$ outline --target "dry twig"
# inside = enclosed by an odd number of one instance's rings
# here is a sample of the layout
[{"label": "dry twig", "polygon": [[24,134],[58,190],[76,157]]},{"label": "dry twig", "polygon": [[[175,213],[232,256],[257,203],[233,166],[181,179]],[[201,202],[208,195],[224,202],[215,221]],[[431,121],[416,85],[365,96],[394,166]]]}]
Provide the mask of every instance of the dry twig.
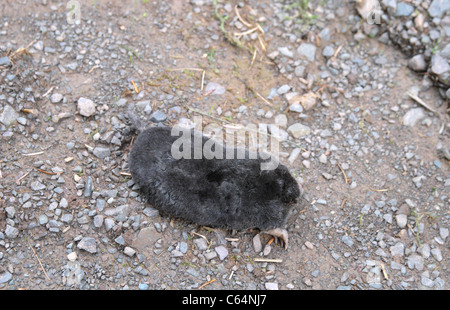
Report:
[{"label": "dry twig", "polygon": [[57,173],[50,172],[39,169],[36,168],[37,171],[47,174],[52,175],[57,175]]},{"label": "dry twig", "polygon": [[415,101],[430,111],[434,113],[438,113],[437,112],[434,108],[431,107],[422,100],[419,97],[412,93],[408,91],[407,93],[409,97],[410,97]]},{"label": "dry twig", "polygon": [[32,170],[29,171],[22,176],[18,179],[16,180],[16,184],[19,185],[20,185],[21,180],[26,177],[29,173],[31,173]]},{"label": "dry twig", "polygon": [[46,93],[41,96],[42,98],[46,97],[49,93],[50,95],[50,93],[55,87],[56,86],[52,86]]},{"label": "dry twig", "polygon": [[212,280],[205,283],[201,285],[198,289],[200,289],[209,284],[213,283],[213,282],[217,280],[215,278],[213,279]]},{"label": "dry twig", "polygon": [[281,263],[284,261],[281,259],[275,259],[259,258],[254,258],[254,261],[257,262],[262,262],[277,263]]},{"label": "dry twig", "polygon": [[131,84],[132,83],[137,94],[139,93],[139,90],[137,86],[133,80],[131,80]]},{"label": "dry twig", "polygon": [[381,268],[384,276],[386,280],[389,280],[387,273],[385,269],[385,265],[382,263],[380,263]]},{"label": "dry twig", "polygon": [[44,154],[44,152],[42,151],[34,153],[27,153],[29,154],[22,153],[23,156],[34,156]]},{"label": "dry twig", "polygon": [[238,7],[236,4],[234,8],[235,10],[235,14],[236,12],[237,17],[241,23],[245,25],[245,26],[250,28],[251,26],[252,28],[252,25],[244,20],[239,13],[237,6]]},{"label": "dry twig", "polygon": [[338,167],[339,167],[344,177],[345,183],[346,184],[348,184],[348,179],[345,172],[342,168],[340,164],[338,162]]},{"label": "dry twig", "polygon": [[51,281],[49,277],[46,272],[45,268],[43,267],[42,263],[33,247],[30,243],[27,237],[27,241],[34,254],[38,261],[48,281]]},{"label": "dry twig", "polygon": [[344,209],[342,208],[344,207],[346,202],[347,202],[347,198],[344,198],[340,206],[340,209]]}]

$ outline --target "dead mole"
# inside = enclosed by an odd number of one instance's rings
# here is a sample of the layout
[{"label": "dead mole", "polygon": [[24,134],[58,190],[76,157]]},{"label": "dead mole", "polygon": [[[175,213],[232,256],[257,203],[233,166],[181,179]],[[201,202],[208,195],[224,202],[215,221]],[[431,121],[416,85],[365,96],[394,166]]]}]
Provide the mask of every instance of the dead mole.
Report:
[{"label": "dead mole", "polygon": [[[228,229],[241,230],[256,228],[265,233],[278,237],[283,241],[286,249],[288,242],[288,234],[285,228],[286,223],[295,203],[300,196],[300,189],[296,181],[285,166],[279,163],[275,170],[260,170],[263,159],[259,156],[255,159],[208,159],[204,157],[197,159],[173,158],[171,150],[173,145],[179,137],[171,135],[172,128],[168,127],[154,127],[143,130],[138,126],[138,136],[133,145],[129,158],[129,166],[133,180],[140,186],[140,190],[154,207],[166,214],[205,226]],[[211,139],[191,129],[190,133],[193,140],[199,134],[203,145]],[[136,118],[130,114],[130,118],[139,124]],[[226,145],[222,149],[225,155]],[[235,154],[239,148],[234,148]]]}]

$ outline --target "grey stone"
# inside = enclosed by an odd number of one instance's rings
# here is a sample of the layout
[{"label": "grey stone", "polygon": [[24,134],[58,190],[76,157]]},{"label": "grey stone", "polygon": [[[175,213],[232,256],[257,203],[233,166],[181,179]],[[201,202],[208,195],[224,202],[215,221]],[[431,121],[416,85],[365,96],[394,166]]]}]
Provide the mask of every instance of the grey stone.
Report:
[{"label": "grey stone", "polygon": [[390,224],[392,224],[392,214],[388,213],[383,215],[383,219]]},{"label": "grey stone", "polygon": [[255,252],[259,253],[260,251],[261,253],[262,247],[262,242],[261,244],[260,234],[256,234],[253,238],[252,243],[253,241],[253,245]]},{"label": "grey stone", "polygon": [[414,71],[420,72],[425,71],[426,71],[428,67],[423,54],[418,54],[411,58],[408,62],[408,67]]},{"label": "grey stone", "polygon": [[102,196],[106,198],[113,198],[117,197],[118,191],[119,190],[102,190],[101,193]]},{"label": "grey stone", "polygon": [[392,256],[404,256],[404,244],[401,242],[397,242],[395,245],[390,247],[390,251]]},{"label": "grey stone", "polygon": [[97,158],[102,159],[103,159],[110,156],[110,149],[106,147],[95,147],[93,151],[93,153]]},{"label": "grey stone", "polygon": [[319,162],[325,164],[327,163],[327,156],[325,154],[321,154],[319,157]]},{"label": "grey stone", "polygon": [[327,28],[323,28],[320,32],[319,35],[323,40],[328,41],[330,40],[330,32],[329,28],[325,27]]},{"label": "grey stone", "polygon": [[[135,239],[132,242],[132,247],[141,250],[145,249],[147,247],[153,247],[153,246],[158,239],[159,239],[161,235],[156,230],[153,226],[147,226],[149,227],[142,228],[139,232]],[[106,225],[106,221],[105,219],[105,223]]]},{"label": "grey stone", "polygon": [[102,226],[104,218],[103,215],[96,215],[95,217],[94,215],[93,223],[96,228],[100,228]]},{"label": "grey stone", "polygon": [[208,246],[208,244],[206,240],[202,238],[198,238],[193,240],[194,244],[197,246],[198,250],[203,251],[207,250]]},{"label": "grey stone", "polygon": [[335,289],[338,290],[352,290],[352,286],[339,286]]},{"label": "grey stone", "polygon": [[407,16],[411,15],[414,10],[414,7],[410,5],[403,2],[399,2],[397,5],[396,14],[394,15],[399,16]]},{"label": "grey stone", "polygon": [[149,217],[153,217],[159,215],[159,211],[158,210],[151,207],[148,207],[143,210],[143,212],[144,214]]},{"label": "grey stone", "polygon": [[277,89],[277,94],[281,95],[286,93],[292,88],[288,85],[287,84],[283,85]]},{"label": "grey stone", "polygon": [[408,268],[413,269],[417,269],[418,271],[422,271],[424,267],[423,260],[422,256],[417,254],[413,254],[407,257],[407,264]]},{"label": "grey stone", "polygon": [[119,235],[118,237],[114,239],[115,242],[120,245],[124,245],[125,243],[125,241],[122,235]]},{"label": "grey stone", "polygon": [[0,57],[0,66],[8,67],[12,65],[11,61],[10,61],[9,57],[5,56],[4,57]]},{"label": "grey stone", "polygon": [[180,241],[179,247],[179,251],[184,254],[186,254],[188,249],[188,244],[186,242],[182,241],[181,243]]},{"label": "grey stone", "polygon": [[211,251],[204,254],[204,255],[207,260],[210,260],[216,257],[217,257],[217,253],[215,251]]},{"label": "grey stone", "polygon": [[[52,115],[52,122],[57,124],[58,123],[63,119],[72,117],[73,115],[71,113],[67,112],[60,112],[62,113],[58,113],[58,115]],[[67,144],[71,143],[74,144],[73,142],[67,142]]]},{"label": "grey stone", "polygon": [[42,190],[46,188],[46,186],[38,181],[33,181],[35,182],[32,182],[30,186],[33,191],[37,191]]},{"label": "grey stone", "polygon": [[403,116],[403,125],[407,126],[412,127],[420,120],[426,116],[425,111],[421,108],[414,108],[410,110]]},{"label": "grey stone", "polygon": [[136,253],[136,252],[133,248],[129,247],[125,247],[124,250],[124,254],[130,257],[134,256]]},{"label": "grey stone", "polygon": [[450,1],[446,0],[433,0],[433,1],[429,7],[428,9],[428,13],[433,17],[437,17],[440,18],[444,13],[450,9]]},{"label": "grey stone", "polygon": [[205,94],[209,93],[209,95],[222,95],[225,93],[226,89],[221,85],[217,83],[213,82],[209,82],[203,91]]},{"label": "grey stone", "polygon": [[305,67],[301,65],[300,65],[296,67],[294,73],[297,77],[304,77],[305,71]]},{"label": "grey stone", "polygon": [[382,3],[384,7],[386,7],[387,10],[389,14],[393,16],[396,13],[397,9],[397,1],[395,0],[382,0]]},{"label": "grey stone", "polygon": [[434,281],[425,276],[422,275],[421,280],[421,284],[427,287],[433,287],[434,283]]},{"label": "grey stone", "polygon": [[19,234],[19,230],[16,228],[12,226],[8,225],[6,225],[5,234],[7,238],[11,239],[15,239],[18,235]]},{"label": "grey stone", "polygon": [[115,220],[124,222],[127,218],[131,210],[131,209],[130,205],[126,204],[124,205],[123,205],[113,208],[106,209],[104,213],[107,216],[114,217]]},{"label": "grey stone", "polygon": [[86,251],[93,254],[97,252],[97,248],[96,241],[94,238],[90,237],[83,237],[79,242],[77,246],[78,248]]},{"label": "grey stone", "polygon": [[12,274],[7,271],[0,274],[0,284],[6,283],[10,281],[12,278]]},{"label": "grey stone", "polygon": [[220,260],[224,260],[228,255],[228,251],[226,247],[222,246],[217,246],[219,247],[215,247],[215,251],[216,251],[218,255]]},{"label": "grey stone", "polygon": [[39,216],[38,221],[40,225],[44,225],[48,223],[48,217],[44,214],[43,214]]},{"label": "grey stone", "polygon": [[431,72],[437,74],[435,75],[440,75],[450,70],[450,65],[449,65],[447,60],[438,53],[435,53],[432,58],[431,65]]},{"label": "grey stone", "polygon": [[289,111],[297,112],[298,113],[302,113],[303,111],[303,106],[299,103],[293,103],[291,106],[290,104]]},{"label": "grey stone", "polygon": [[68,64],[65,66],[65,67],[71,70],[75,71],[77,69],[78,65],[78,63],[77,62],[73,62]]},{"label": "grey stone", "polygon": [[304,43],[301,43],[297,50],[297,53],[302,56],[309,60],[309,61],[313,62],[315,58],[316,46],[312,44],[303,42]]},{"label": "grey stone", "polygon": [[24,126],[27,124],[27,119],[23,117],[19,117],[16,119],[18,123]]},{"label": "grey stone", "polygon": [[294,148],[289,156],[288,161],[291,164],[296,160],[301,152],[301,148]]},{"label": "grey stone", "polygon": [[403,214],[398,214],[395,216],[397,224],[400,228],[404,228],[406,226],[407,222],[407,215]]},{"label": "grey stone", "polygon": [[388,256],[384,250],[380,248],[376,250],[375,254],[382,257],[388,257]]},{"label": "grey stone", "polygon": [[186,270],[186,274],[187,273],[197,278],[200,278],[201,277],[200,273],[196,270],[192,268],[190,268]]},{"label": "grey stone", "polygon": [[150,106],[150,110],[151,112],[151,107],[150,105],[151,101],[149,100],[142,100],[144,101],[140,101],[136,103],[136,106],[138,109],[143,111],[148,106]]},{"label": "grey stone", "polygon": [[8,217],[10,218],[14,218],[16,211],[14,207],[10,206],[8,207],[7,207],[3,210],[5,210]]},{"label": "grey stone", "polygon": [[450,65],[448,64],[448,60],[443,57],[438,53],[436,53],[432,56],[431,63],[431,73],[433,73],[438,77],[441,82],[448,86],[450,85]]},{"label": "grey stone", "polygon": [[164,113],[160,111],[156,111],[151,115],[150,120],[153,122],[160,123],[158,122],[163,122],[167,119],[167,115]]},{"label": "grey stone", "polygon": [[278,283],[274,282],[268,282],[266,283],[265,284],[265,288],[268,290],[276,290],[280,289],[278,287]]},{"label": "grey stone", "polygon": [[[91,176],[88,176],[85,186],[84,197],[90,197],[92,193],[93,189],[93,180]],[[97,154],[99,154],[98,150],[96,155],[95,153],[94,153],[98,158]],[[95,151],[97,148],[93,150]]]},{"label": "grey stone", "polygon": [[287,130],[294,138],[297,138],[309,135],[311,131],[311,129],[307,126],[303,125],[299,123],[294,123],[294,124],[288,127]]},{"label": "grey stone", "polygon": [[40,51],[42,51],[44,48],[44,44],[42,40],[37,41],[33,46],[36,49]]},{"label": "grey stone", "polygon": [[445,241],[445,240],[449,235],[449,230],[450,229],[446,228],[441,227],[439,230],[441,238]]},{"label": "grey stone", "polygon": [[74,287],[78,287],[83,279],[85,274],[81,267],[81,263],[76,261],[69,261],[64,267],[63,277],[63,281],[62,281],[65,286]]},{"label": "grey stone", "polygon": [[286,128],[288,123],[287,116],[284,114],[279,114],[274,118],[275,124],[279,126],[279,127]]},{"label": "grey stone", "polygon": [[62,198],[59,203],[59,207],[62,208],[67,208],[68,206],[68,202],[66,198]]},{"label": "grey stone", "polygon": [[423,257],[427,259],[428,258],[430,257],[430,246],[428,244],[424,244],[420,247],[419,247],[418,251]]},{"label": "grey stone", "polygon": [[48,225],[50,226],[48,227],[55,228],[59,228],[63,226],[63,223],[59,221],[55,220],[49,220]]},{"label": "grey stone", "polygon": [[281,54],[287,57],[292,58],[294,57],[293,51],[292,53],[287,47],[279,47],[278,50]]},{"label": "grey stone", "polygon": [[68,214],[64,214],[61,218],[61,221],[66,223],[70,223],[73,219],[73,215],[69,213],[66,213]]},{"label": "grey stone", "polygon": [[[60,122],[62,120],[66,118],[69,118],[73,116],[71,113],[67,112],[60,112],[62,113],[58,113],[58,115],[52,115],[52,122],[56,124]],[[73,145],[73,142],[67,142],[67,144],[72,143]]]},{"label": "grey stone", "polygon": [[367,277],[366,279],[368,284],[379,284],[381,280],[381,267],[378,265],[370,269],[367,275]]},{"label": "grey stone", "polygon": [[115,223],[113,219],[108,218],[104,220],[105,226],[106,231],[108,231],[112,229],[114,227]]},{"label": "grey stone", "polygon": [[343,244],[345,244],[349,247],[352,247],[354,243],[351,237],[346,235],[344,235],[341,240],[343,240],[341,241],[345,243]]},{"label": "grey stone", "polygon": [[332,137],[333,135],[333,134],[329,129],[325,129],[321,131],[320,136],[323,137]]},{"label": "grey stone", "polygon": [[99,212],[103,211],[103,210],[106,205],[106,201],[103,199],[97,199],[96,203],[96,207],[98,211],[101,211]]},{"label": "grey stone", "polygon": [[[362,1],[357,1],[356,8],[361,17],[366,20],[369,20],[370,16],[377,6],[378,5],[379,5],[377,0],[364,0]],[[338,15],[338,17],[340,13],[340,9],[337,10]]]},{"label": "grey stone", "polygon": [[326,57],[330,57],[334,55],[335,51],[334,51],[333,47],[329,46],[327,46],[323,49],[322,54],[322,55]]},{"label": "grey stone", "polygon": [[440,262],[441,262],[443,258],[442,255],[442,254],[439,248],[435,248],[431,250],[431,253],[436,260]]},{"label": "grey stone", "polygon": [[11,126],[11,125],[19,116],[19,115],[10,105],[6,104],[4,107],[3,111],[0,115],[0,122],[6,126],[7,127]]},{"label": "grey stone", "polygon": [[92,100],[82,97],[80,97],[77,104],[79,113],[80,114],[83,116],[88,117],[93,116],[91,115],[95,114],[95,109],[96,105],[95,104]]},{"label": "grey stone", "polygon": [[23,202],[24,203],[28,201],[31,197],[32,196],[28,193],[24,193],[22,198]]},{"label": "grey stone", "polygon": [[448,43],[443,49],[439,52],[441,56],[445,58],[450,59],[450,43]]},{"label": "grey stone", "polygon": [[50,100],[51,102],[55,104],[61,102],[63,99],[63,95],[59,93],[55,93],[51,95]]}]

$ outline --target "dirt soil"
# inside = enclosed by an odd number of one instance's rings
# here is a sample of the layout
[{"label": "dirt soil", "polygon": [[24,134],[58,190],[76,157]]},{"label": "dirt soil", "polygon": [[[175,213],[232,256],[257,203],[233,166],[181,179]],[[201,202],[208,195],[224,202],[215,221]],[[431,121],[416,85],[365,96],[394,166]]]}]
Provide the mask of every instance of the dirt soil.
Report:
[{"label": "dirt soil", "polygon": [[[311,1],[304,11],[299,2],[269,1],[142,1],[80,1],[81,21],[72,25],[67,23],[65,1],[3,1],[0,5],[0,56],[7,56],[11,63],[0,66],[0,114],[12,107],[15,115],[9,125],[0,124],[0,289],[191,289],[208,289],[447,289],[450,278],[448,242],[450,185],[449,162],[440,150],[450,145],[447,106],[435,88],[422,84],[422,77],[406,68],[407,59],[400,51],[369,37],[356,42],[348,16],[356,14],[353,4],[340,1]],[[295,207],[296,213],[287,228],[290,238],[287,251],[261,233],[262,250],[254,245],[258,230],[233,232],[216,230],[161,215],[139,195],[129,174],[127,160],[135,135],[130,129],[126,114],[131,105],[148,126],[171,125],[202,115],[204,124],[280,124],[289,141],[282,143],[280,158],[305,189],[305,194]],[[293,111],[291,98],[279,89],[288,84],[288,92],[315,97],[315,107]],[[305,41],[317,47],[314,62],[301,57],[297,49]],[[91,116],[81,116],[78,101],[80,97],[91,99],[96,108]],[[425,115],[412,126],[404,126],[404,114],[420,107]],[[419,90],[418,96],[437,110],[434,114],[406,95],[412,89]],[[310,132],[295,139],[290,126],[298,122],[310,128]],[[224,86],[224,94],[204,91],[210,81]],[[321,52],[327,46],[333,46],[335,55],[326,57]],[[333,33],[327,40],[318,34],[326,27]],[[293,69],[304,65],[306,74],[297,76]],[[306,10],[317,17],[308,19],[302,15]],[[285,46],[294,56],[283,55]],[[347,64],[352,73],[343,76]],[[301,148],[296,158],[292,154],[296,148]],[[154,113],[163,112],[162,122]]]}]

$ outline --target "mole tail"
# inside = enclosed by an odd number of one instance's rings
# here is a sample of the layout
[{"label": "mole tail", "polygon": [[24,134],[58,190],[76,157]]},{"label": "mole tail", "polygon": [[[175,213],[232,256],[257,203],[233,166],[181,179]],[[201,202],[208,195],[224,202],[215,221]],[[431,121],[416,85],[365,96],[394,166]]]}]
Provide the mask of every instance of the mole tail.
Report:
[{"label": "mole tail", "polygon": [[131,128],[137,132],[137,134],[139,134],[146,129],[145,128],[145,127],[139,118],[132,110],[133,109],[129,109],[128,112],[128,118],[130,119],[131,123]]}]

